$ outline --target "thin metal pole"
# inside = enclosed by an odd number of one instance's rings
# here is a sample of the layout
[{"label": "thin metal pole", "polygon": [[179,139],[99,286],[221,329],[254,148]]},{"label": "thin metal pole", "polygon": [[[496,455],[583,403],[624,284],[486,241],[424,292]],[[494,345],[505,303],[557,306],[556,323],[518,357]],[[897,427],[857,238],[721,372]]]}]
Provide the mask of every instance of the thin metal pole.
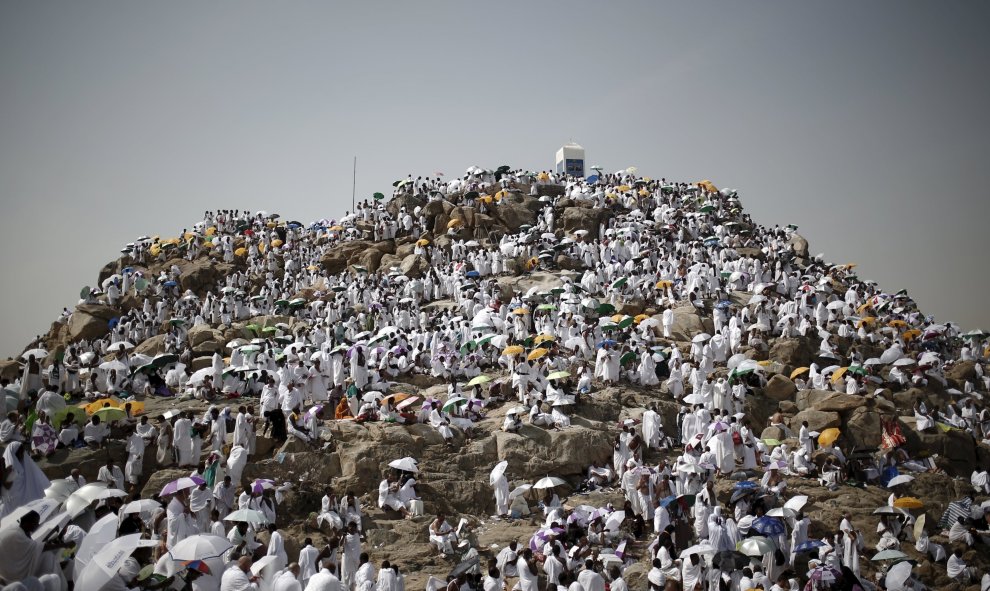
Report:
[{"label": "thin metal pole", "polygon": [[354,155],[353,168],[352,195],[352,213],[354,213],[356,206],[355,202],[356,190],[356,165],[357,159]]}]

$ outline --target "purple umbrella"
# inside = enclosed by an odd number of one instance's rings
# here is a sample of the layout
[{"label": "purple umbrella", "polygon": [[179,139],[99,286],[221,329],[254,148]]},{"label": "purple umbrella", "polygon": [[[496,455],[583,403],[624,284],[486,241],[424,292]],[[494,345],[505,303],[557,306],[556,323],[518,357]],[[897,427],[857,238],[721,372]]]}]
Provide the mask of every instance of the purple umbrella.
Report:
[{"label": "purple umbrella", "polygon": [[197,476],[179,478],[170,482],[165,485],[160,493],[160,496],[165,496],[172,495],[182,490],[190,489],[205,484],[205,480]]}]

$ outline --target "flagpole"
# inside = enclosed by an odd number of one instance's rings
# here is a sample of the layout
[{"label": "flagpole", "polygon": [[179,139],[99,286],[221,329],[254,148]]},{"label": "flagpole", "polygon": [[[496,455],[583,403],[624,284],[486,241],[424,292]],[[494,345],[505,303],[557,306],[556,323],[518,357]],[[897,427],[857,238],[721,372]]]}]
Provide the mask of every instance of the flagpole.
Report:
[{"label": "flagpole", "polygon": [[354,213],[356,205],[355,203],[356,189],[356,163],[357,159],[354,155],[353,166],[352,194],[352,208],[351,212]]}]

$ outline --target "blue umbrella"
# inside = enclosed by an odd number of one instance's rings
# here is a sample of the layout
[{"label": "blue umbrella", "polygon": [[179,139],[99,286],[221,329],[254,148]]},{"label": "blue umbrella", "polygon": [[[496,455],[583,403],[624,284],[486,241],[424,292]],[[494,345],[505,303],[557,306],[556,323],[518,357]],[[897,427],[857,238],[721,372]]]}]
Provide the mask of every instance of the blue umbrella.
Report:
[{"label": "blue umbrella", "polygon": [[782,534],[785,530],[785,526],[779,519],[763,516],[755,521],[752,526],[752,529],[765,536],[770,536]]},{"label": "blue umbrella", "polygon": [[292,229],[298,228],[302,227],[302,224],[296,221],[292,221],[287,224],[287,228]]},{"label": "blue umbrella", "polygon": [[733,488],[737,490],[742,489],[754,489],[758,486],[756,482],[747,480],[745,480],[736,483]]},{"label": "blue umbrella", "polygon": [[471,270],[466,273],[467,278],[468,277],[472,277],[472,278],[481,276],[480,275],[480,273],[476,270]]},{"label": "blue umbrella", "polygon": [[113,329],[119,322],[119,317],[113,317],[108,323],[108,327],[109,329]]},{"label": "blue umbrella", "polygon": [[731,305],[731,301],[729,300],[723,300],[718,302],[715,306],[716,309],[728,309]]},{"label": "blue umbrella", "polygon": [[174,287],[178,285],[176,281],[173,281],[169,280],[171,281],[166,281],[163,285],[164,287],[169,288]]},{"label": "blue umbrella", "polygon": [[133,273],[133,268],[131,267],[124,267],[126,268],[122,269],[121,274]]},{"label": "blue umbrella", "polygon": [[825,543],[820,540],[808,540],[800,544],[795,548],[795,552],[798,553],[810,552],[818,548],[825,546]]},{"label": "blue umbrella", "polygon": [[662,507],[666,507],[677,499],[676,495],[672,495],[661,499],[658,504]]},{"label": "blue umbrella", "polygon": [[594,184],[598,182],[599,180],[599,175],[591,175],[586,178],[586,182],[590,184]]},{"label": "blue umbrella", "polygon": [[612,339],[608,339],[604,340],[598,344],[598,348],[602,348],[606,345],[612,346],[616,344],[616,341]]}]

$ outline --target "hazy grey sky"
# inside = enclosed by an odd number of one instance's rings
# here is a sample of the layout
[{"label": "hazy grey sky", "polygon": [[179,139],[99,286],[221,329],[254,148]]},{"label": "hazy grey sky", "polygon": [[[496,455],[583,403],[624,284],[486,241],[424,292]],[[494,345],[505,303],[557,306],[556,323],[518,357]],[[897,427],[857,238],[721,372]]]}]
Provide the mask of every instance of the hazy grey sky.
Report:
[{"label": "hazy grey sky", "polygon": [[888,291],[906,287],[926,312],[968,327],[990,327],[984,303],[988,292],[985,227],[988,222],[990,67],[990,2],[497,2],[210,2],[4,1],[0,1],[0,264],[0,355],[16,354],[33,335],[43,332],[123,245],[142,234],[173,235],[198,220],[206,208],[265,209],[305,221],[341,215],[350,205],[352,156],[358,155],[358,196],[365,197],[407,174],[460,173],[470,165],[550,168],[555,150],[570,138],[585,146],[589,159],[612,170],[636,164],[642,174],[738,188],[746,210],[764,225],[797,223],[813,249],[836,262],[858,262],[863,276],[877,280]]}]

